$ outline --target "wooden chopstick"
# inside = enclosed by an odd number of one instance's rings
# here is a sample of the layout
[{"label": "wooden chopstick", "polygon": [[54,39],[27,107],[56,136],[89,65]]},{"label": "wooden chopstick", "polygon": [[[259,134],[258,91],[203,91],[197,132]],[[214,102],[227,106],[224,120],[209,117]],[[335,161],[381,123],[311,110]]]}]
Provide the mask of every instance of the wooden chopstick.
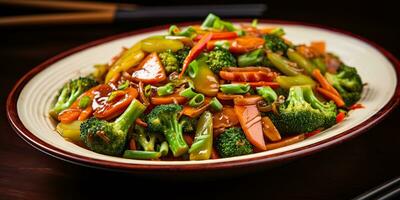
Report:
[{"label": "wooden chopstick", "polygon": [[9,17],[0,17],[0,26],[11,26],[28,25],[51,24],[77,24],[100,23],[112,23],[114,19],[115,12],[111,11],[104,11],[100,12],[86,12],[68,13],[54,14],[32,15],[15,16]]},{"label": "wooden chopstick", "polygon": [[[100,2],[74,1],[63,1],[41,0],[0,0],[0,4],[2,4],[12,6],[20,6],[38,8],[50,9],[65,10],[95,10],[99,11],[112,10],[116,10],[120,5],[120,4]],[[135,8],[136,6],[132,4],[128,4],[130,8]],[[125,8],[128,5],[124,5]]]}]

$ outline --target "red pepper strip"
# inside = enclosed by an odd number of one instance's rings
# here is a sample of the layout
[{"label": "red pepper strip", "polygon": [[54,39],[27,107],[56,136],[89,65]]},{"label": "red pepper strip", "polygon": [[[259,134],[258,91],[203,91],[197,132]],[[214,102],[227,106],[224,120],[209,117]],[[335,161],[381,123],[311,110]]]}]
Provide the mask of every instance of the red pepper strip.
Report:
[{"label": "red pepper strip", "polygon": [[304,134],[305,136],[305,138],[311,137],[320,133],[322,131],[318,129],[316,130],[315,130],[311,132],[309,132]]},{"label": "red pepper strip", "polygon": [[[212,34],[212,38],[210,39],[214,40],[218,40],[229,39],[237,38],[238,36],[239,35],[235,32],[213,32]],[[204,37],[204,35],[198,35],[192,40],[197,41],[201,40],[202,37]]]},{"label": "red pepper strip", "polygon": [[349,110],[354,110],[358,109],[365,108],[363,105],[358,103],[359,104],[355,104],[349,107]]},{"label": "red pepper strip", "polygon": [[109,120],[119,115],[124,112],[125,109],[129,106],[130,102],[138,96],[138,92],[136,89],[132,88],[126,88],[126,89],[122,91],[126,93],[121,97],[117,97],[116,96],[115,101],[107,102],[94,112],[93,114],[96,118]]},{"label": "red pepper strip", "polygon": [[255,82],[238,82],[234,81],[231,83],[236,84],[248,84],[252,87],[270,86],[272,88],[279,88],[280,85],[276,82],[267,82],[263,81]]},{"label": "red pepper strip", "polygon": [[212,37],[212,33],[207,33],[207,34],[203,36],[201,40],[191,49],[188,55],[185,59],[183,63],[183,65],[181,73],[179,74],[179,78],[182,78],[186,70],[191,62],[192,61],[201,53],[206,46],[208,41],[210,41]]},{"label": "red pepper strip", "polygon": [[344,112],[339,112],[336,117],[336,123],[339,123],[343,121],[346,115]]}]

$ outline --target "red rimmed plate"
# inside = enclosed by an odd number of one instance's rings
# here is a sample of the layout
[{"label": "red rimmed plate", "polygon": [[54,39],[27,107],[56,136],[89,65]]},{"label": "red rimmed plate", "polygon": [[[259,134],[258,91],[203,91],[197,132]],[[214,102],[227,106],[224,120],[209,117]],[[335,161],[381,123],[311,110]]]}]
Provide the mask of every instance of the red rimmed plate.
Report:
[{"label": "red rimmed plate", "polygon": [[[400,96],[399,82],[400,66],[399,61],[387,51],[375,44],[356,35],[335,29],[295,22],[260,20],[260,26],[282,26],[287,33],[286,37],[296,43],[307,43],[313,40],[326,40],[328,50],[338,54],[346,64],[356,67],[362,77],[364,82],[368,83],[363,93],[361,102],[366,108],[353,111],[345,121],[317,135],[295,144],[278,149],[239,157],[202,161],[148,161],[127,159],[98,154],[75,145],[66,141],[55,132],[55,124],[47,114],[51,103],[58,89],[69,79],[90,73],[94,64],[108,62],[124,46],[130,46],[137,41],[151,35],[165,33],[168,27],[163,26],[140,30],[103,39],[86,44],[65,52],[48,60],[35,68],[18,81],[8,97],[7,104],[7,114],[11,124],[16,131],[23,139],[36,148],[48,154],[67,161],[88,166],[128,171],[133,173],[157,171],[162,172],[181,171],[190,172],[195,171],[207,172],[221,169],[232,170],[243,167],[249,167],[254,168],[267,166],[310,154],[347,140],[363,132],[381,120],[398,104]],[[191,23],[180,24],[184,26]]]}]

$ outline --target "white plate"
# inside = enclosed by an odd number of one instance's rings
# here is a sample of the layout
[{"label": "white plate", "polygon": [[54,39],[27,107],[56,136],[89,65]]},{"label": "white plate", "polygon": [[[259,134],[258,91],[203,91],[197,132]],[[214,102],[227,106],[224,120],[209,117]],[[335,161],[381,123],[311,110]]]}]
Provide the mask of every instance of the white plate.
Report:
[{"label": "white plate", "polygon": [[165,34],[167,30],[165,26],[125,34],[108,38],[85,45],[69,51],[47,61],[26,75],[15,87],[9,98],[7,109],[10,120],[14,127],[21,136],[31,144],[51,155],[74,162],[103,167],[110,167],[134,169],[164,169],[175,165],[179,169],[199,169],[195,165],[206,166],[210,168],[222,168],[234,165],[244,165],[252,163],[266,163],[307,154],[326,147],[355,135],[379,120],[397,104],[399,95],[398,82],[396,74],[397,60],[387,52],[379,47],[357,36],[352,36],[347,33],[342,33],[336,30],[307,25],[303,25],[291,22],[279,22],[269,23],[265,21],[260,26],[282,26],[287,34],[285,37],[297,44],[302,43],[308,43],[314,40],[324,40],[327,44],[327,50],[336,54],[348,65],[356,67],[366,85],[360,101],[366,108],[351,111],[349,116],[343,122],[332,127],[317,135],[295,144],[277,149],[243,156],[213,160],[197,161],[151,161],[127,159],[99,154],[85,149],[64,140],[55,130],[55,125],[48,115],[49,108],[59,88],[66,82],[81,75],[86,75],[93,70],[92,65],[100,63],[106,63],[124,47],[128,47],[141,39],[157,34]]}]

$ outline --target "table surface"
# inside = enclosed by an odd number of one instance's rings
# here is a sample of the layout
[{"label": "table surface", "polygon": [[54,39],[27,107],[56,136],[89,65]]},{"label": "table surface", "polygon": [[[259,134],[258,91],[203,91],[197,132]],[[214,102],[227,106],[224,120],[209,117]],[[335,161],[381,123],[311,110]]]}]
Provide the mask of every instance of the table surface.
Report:
[{"label": "table surface", "polygon": [[[349,199],[387,180],[399,176],[400,162],[400,136],[398,128],[400,109],[396,109],[382,122],[360,136],[352,140],[315,154],[291,162],[281,166],[238,177],[232,177],[225,179],[202,181],[176,181],[156,180],[79,166],[51,157],[33,148],[18,137],[9,124],[5,115],[5,99],[15,82],[33,67],[54,55],[78,45],[97,39],[119,33],[159,24],[165,24],[170,22],[164,21],[136,22],[127,24],[107,25],[85,25],[46,27],[4,28],[0,30],[1,37],[0,56],[2,62],[0,83],[1,87],[0,144],[0,199],[59,199],[113,197],[129,194],[133,196],[144,194],[154,197],[168,196],[173,191],[177,191],[177,198],[191,197],[204,199],[210,196],[210,191],[216,193],[211,197],[226,198],[240,197],[247,198],[260,196],[271,199]],[[311,14],[312,8],[304,7],[302,11],[294,9],[284,15],[285,9],[283,5],[273,5],[265,17],[270,18],[312,22],[343,29],[356,33],[376,42],[391,51],[395,56],[400,57],[398,45],[399,27],[393,27],[391,14],[385,13],[373,18],[370,13],[376,10],[372,7],[360,8],[355,4],[344,9],[343,13],[351,13],[345,16],[329,9],[324,11],[318,10]],[[388,9],[390,6],[377,9]]]}]

